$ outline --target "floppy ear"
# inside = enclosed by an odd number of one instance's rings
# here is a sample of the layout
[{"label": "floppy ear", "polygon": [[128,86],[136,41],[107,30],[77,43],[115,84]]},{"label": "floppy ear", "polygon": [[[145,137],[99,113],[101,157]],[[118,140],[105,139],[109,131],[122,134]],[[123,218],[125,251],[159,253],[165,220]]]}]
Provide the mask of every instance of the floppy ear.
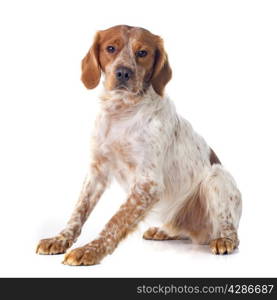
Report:
[{"label": "floppy ear", "polygon": [[158,36],[157,50],[156,48],[154,67],[152,78],[151,82],[155,92],[161,96],[163,96],[164,89],[167,83],[168,83],[172,76],[172,72],[171,68],[169,64],[168,58],[163,45],[163,40],[159,37]]},{"label": "floppy ear", "polygon": [[97,33],[94,39],[93,45],[91,47],[86,55],[83,59],[81,64],[82,72],[81,79],[84,84],[88,89],[92,89],[96,87],[99,83],[101,75],[101,70],[99,62],[99,33]]}]

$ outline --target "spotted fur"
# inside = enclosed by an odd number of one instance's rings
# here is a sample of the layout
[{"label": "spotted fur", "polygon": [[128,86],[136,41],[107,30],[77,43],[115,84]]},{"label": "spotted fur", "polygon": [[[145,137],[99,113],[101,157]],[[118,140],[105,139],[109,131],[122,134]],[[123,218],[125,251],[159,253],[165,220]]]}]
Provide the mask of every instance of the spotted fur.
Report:
[{"label": "spotted fur", "polygon": [[[84,183],[80,198],[65,229],[54,238],[40,241],[36,251],[40,254],[51,254],[64,253],[80,235],[82,226],[95,206],[111,179],[115,178],[127,192],[127,200],[104,228],[97,239],[80,248],[75,249],[66,253],[64,263],[70,265],[90,265],[99,263],[106,255],[112,253],[122,239],[129,234],[156,204],[162,203],[166,213],[161,215],[165,225],[161,228],[151,228],[145,233],[144,238],[161,240],[166,239],[178,239],[188,237],[197,243],[210,244],[212,253],[218,254],[231,253],[238,245],[237,231],[241,214],[241,195],[232,177],[224,168],[215,154],[201,136],[194,131],[190,123],[177,114],[173,103],[164,93],[165,86],[171,77],[171,70],[161,38],[144,29],[127,26],[117,26],[97,33],[93,44],[82,63],[82,80],[87,88],[94,88],[99,82],[101,73],[105,74],[104,89],[100,97],[101,109],[96,121],[92,140],[91,161],[89,173]],[[123,64],[133,71],[129,80],[120,86],[115,76],[116,69]],[[144,59],[136,56],[137,50],[146,49],[148,54]],[[116,48],[115,53],[107,53],[106,48],[111,44]]]}]

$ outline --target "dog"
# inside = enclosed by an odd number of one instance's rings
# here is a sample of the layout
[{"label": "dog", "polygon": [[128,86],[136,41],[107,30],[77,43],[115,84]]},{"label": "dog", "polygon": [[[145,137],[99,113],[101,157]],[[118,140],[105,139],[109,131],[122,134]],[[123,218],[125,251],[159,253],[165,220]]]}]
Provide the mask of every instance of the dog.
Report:
[{"label": "dog", "polygon": [[[63,263],[69,265],[97,265],[107,254],[111,254],[123,238],[127,236],[157,203],[164,203],[167,208],[163,220],[163,226],[149,228],[142,237],[151,240],[165,240],[190,238],[194,242],[200,244],[209,244],[212,254],[231,254],[239,243],[237,232],[242,210],[241,195],[233,178],[224,168],[217,156],[200,135],[195,132],[189,122],[177,114],[174,105],[164,93],[165,86],[172,77],[172,72],[162,39],[143,28],[119,25],[96,33],[93,44],[82,61],[82,74],[81,79],[87,89],[93,89],[100,83],[101,72],[104,76],[104,88],[100,97],[101,109],[96,121],[92,141],[91,159],[89,173],[85,179],[80,197],[69,221],[64,229],[56,237],[41,240],[36,249],[37,254],[57,254],[66,253]],[[113,177],[115,178],[127,193],[127,200],[110,220],[96,239],[82,247],[66,252],[80,235],[82,227]]]}]

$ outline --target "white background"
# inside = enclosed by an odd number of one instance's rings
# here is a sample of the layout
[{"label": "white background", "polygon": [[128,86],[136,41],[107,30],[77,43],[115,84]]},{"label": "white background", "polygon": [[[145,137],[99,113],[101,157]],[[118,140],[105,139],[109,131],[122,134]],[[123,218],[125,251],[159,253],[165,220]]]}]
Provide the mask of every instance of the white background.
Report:
[{"label": "white background", "polygon": [[[1,1],[0,8],[0,175],[0,276],[78,276],[82,277],[165,276],[196,277],[231,276],[277,276],[276,246],[277,208],[276,156],[277,46],[277,1],[161,1],[121,1],[68,1],[11,1]],[[40,256],[35,254],[35,248],[39,239],[53,236],[63,228],[76,202],[88,165],[90,133],[98,106],[97,98],[101,87],[91,91],[86,90],[80,80],[80,61],[87,51],[96,30],[107,28],[117,24],[126,24],[144,27],[163,37],[173,71],[173,78],[167,87],[167,92],[175,103],[179,113],[189,120],[197,131],[203,135],[225,165],[235,177],[243,196],[243,213],[239,230],[241,244],[239,250],[229,256],[212,256],[207,247],[194,245],[183,241],[157,242],[144,241],[141,237],[145,229],[153,224],[148,218],[139,226],[138,230],[121,243],[114,253],[103,260],[100,265],[89,267],[69,267],[61,264],[63,256]],[[84,227],[82,234],[75,246],[80,246],[92,240],[124,200],[125,196],[118,186],[113,185],[104,195]]]}]

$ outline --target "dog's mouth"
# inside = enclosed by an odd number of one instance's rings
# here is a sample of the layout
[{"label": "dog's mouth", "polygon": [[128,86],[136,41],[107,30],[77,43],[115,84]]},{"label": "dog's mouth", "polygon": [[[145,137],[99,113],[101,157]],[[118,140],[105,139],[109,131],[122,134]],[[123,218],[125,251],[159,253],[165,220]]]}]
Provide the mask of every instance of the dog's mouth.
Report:
[{"label": "dog's mouth", "polygon": [[128,86],[124,84],[120,84],[116,86],[115,89],[116,90],[124,90],[129,91],[130,90]]},{"label": "dog's mouth", "polygon": [[138,90],[134,87],[127,84],[122,84],[122,83],[117,85],[112,89],[117,92],[121,92],[128,93],[133,95],[138,93]]}]

